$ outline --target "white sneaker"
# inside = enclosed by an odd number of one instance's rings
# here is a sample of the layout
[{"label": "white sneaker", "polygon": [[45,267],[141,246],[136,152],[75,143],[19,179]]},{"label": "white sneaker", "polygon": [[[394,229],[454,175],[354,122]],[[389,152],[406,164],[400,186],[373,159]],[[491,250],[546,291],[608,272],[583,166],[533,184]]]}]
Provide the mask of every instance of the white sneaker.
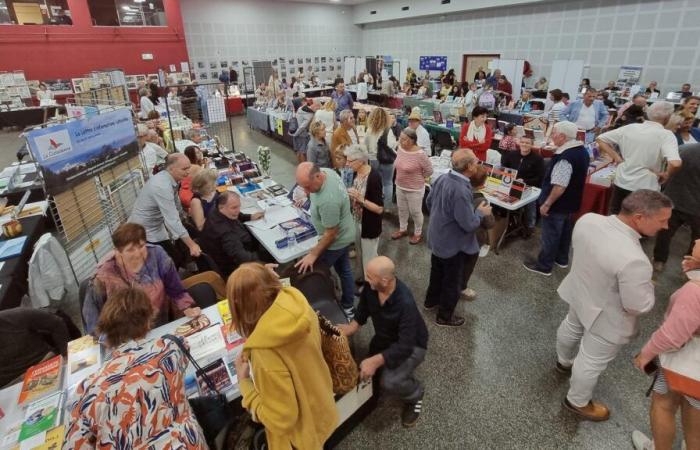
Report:
[{"label": "white sneaker", "polygon": [[479,257],[483,257],[482,258],[487,256],[490,250],[490,245],[486,244],[485,244],[480,247],[479,256]]},{"label": "white sneaker", "polygon": [[653,441],[650,439],[643,433],[635,429],[632,434],[632,440],[635,450],[653,450],[654,446],[653,445]]},{"label": "white sneaker", "polygon": [[470,288],[466,288],[465,290],[461,291],[461,296],[465,297],[468,300],[473,300],[477,295],[476,291]]}]

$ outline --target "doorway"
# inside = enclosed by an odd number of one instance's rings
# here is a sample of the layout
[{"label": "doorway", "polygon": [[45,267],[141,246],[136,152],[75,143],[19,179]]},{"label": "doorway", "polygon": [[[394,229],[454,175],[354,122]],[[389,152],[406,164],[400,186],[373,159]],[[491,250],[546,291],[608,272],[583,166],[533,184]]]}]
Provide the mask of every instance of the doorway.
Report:
[{"label": "doorway", "polygon": [[462,74],[461,79],[463,81],[472,82],[476,73],[481,66],[488,75],[488,64],[491,60],[500,58],[500,54],[463,54]]}]

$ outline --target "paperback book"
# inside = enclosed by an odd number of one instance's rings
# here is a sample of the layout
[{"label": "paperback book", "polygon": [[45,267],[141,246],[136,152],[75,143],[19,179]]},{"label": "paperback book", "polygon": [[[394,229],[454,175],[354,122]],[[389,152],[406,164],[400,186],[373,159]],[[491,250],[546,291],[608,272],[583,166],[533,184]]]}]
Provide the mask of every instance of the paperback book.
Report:
[{"label": "paperback book", "polygon": [[23,422],[21,426],[19,437],[20,442],[32,437],[38,434],[49,430],[59,425],[62,414],[63,392],[59,392],[31,403],[29,405],[26,411]]},{"label": "paperback book", "polygon": [[29,368],[25,375],[21,391],[18,400],[18,404],[23,406],[42,397],[48,396],[61,390],[62,384],[62,369],[63,357],[59,355]]},{"label": "paperback book", "polygon": [[91,335],[87,335],[68,343],[67,380],[67,386],[71,387],[76,385],[83,380],[92,374],[98,371],[101,366],[101,348],[99,343]]}]

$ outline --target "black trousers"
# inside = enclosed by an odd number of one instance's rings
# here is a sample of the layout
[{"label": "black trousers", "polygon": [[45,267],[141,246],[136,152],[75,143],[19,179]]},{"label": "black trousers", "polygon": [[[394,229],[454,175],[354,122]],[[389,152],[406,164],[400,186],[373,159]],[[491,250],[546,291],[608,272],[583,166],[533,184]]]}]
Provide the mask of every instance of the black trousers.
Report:
[{"label": "black trousers", "polygon": [[627,196],[633,192],[619,187],[613,184],[613,191],[608,214],[610,215],[614,215],[618,214],[621,210],[621,206],[623,201]]},{"label": "black trousers", "polygon": [[668,259],[671,240],[679,228],[684,224],[689,224],[691,231],[691,237],[690,246],[686,254],[691,254],[695,239],[700,239],[700,215],[693,215],[673,209],[672,215],[669,221],[668,229],[662,230],[657,234],[654,250],[654,261],[662,262],[666,262]]},{"label": "black trousers", "polygon": [[431,254],[431,265],[430,280],[425,302],[426,307],[439,306],[437,317],[443,320],[450,320],[459,299],[461,290],[465,289],[477,262],[479,256],[478,253],[472,254],[467,254],[459,251],[457,254],[449,258],[441,258]]}]

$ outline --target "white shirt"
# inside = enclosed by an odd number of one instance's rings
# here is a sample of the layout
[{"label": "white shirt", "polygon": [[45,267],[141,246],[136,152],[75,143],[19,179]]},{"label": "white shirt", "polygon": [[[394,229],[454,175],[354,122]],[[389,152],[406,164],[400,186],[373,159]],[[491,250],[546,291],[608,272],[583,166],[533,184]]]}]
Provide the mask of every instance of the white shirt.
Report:
[{"label": "white shirt", "polygon": [[[369,156],[369,160],[377,160],[378,144],[378,140],[382,137],[383,132],[377,133],[372,133],[367,130],[364,140],[364,144],[367,149]],[[390,128],[387,134],[387,145],[392,149],[396,149],[397,143],[396,138]]]},{"label": "white shirt", "polygon": [[425,153],[430,157],[432,153],[430,136],[427,130],[421,125],[416,128],[417,140],[417,145],[422,148]]},{"label": "white shirt", "polygon": [[177,152],[184,153],[185,149],[190,146],[197,146],[199,145],[190,140],[186,139],[180,139],[182,140],[177,140],[174,142],[175,148]]},{"label": "white shirt", "polygon": [[151,111],[155,110],[155,107],[151,100],[146,96],[142,96],[140,100],[140,108],[139,117],[142,119],[147,119],[148,115]]},{"label": "white shirt", "polygon": [[686,144],[693,144],[698,142],[693,136],[692,134],[689,134],[689,138],[687,140],[683,139],[683,143]]},{"label": "white shirt", "polygon": [[617,145],[624,160],[617,168],[614,181],[615,185],[625,190],[634,191],[641,189],[648,189],[660,191],[660,187],[656,173],[661,172],[664,159],[671,161],[680,161],[677,140],[674,134],[655,121],[646,121],[640,124],[631,124],[602,134],[598,138],[604,142]]},{"label": "white shirt", "polygon": [[[562,101],[558,101],[560,102],[553,103],[549,111],[549,119],[552,120],[559,121],[559,116],[560,112],[564,110],[566,106]],[[579,121],[581,118],[581,116],[579,116]]]},{"label": "white shirt", "polygon": [[368,86],[366,82],[362,81],[357,84],[357,99],[360,100],[366,100],[368,97]]},{"label": "white shirt", "polygon": [[654,304],[654,287],[651,281],[652,273],[652,266],[640,243],[640,235],[616,216],[604,216],[593,213],[588,213],[581,217],[575,225],[572,238],[573,256],[571,270],[558,288],[558,294],[575,312],[586,330],[614,344],[625,344],[638,334],[638,316],[651,310]]},{"label": "white shirt", "polygon": [[[595,109],[593,105],[587,106],[583,104],[580,111],[576,124],[580,129],[587,131],[595,127],[595,121],[596,113]],[[556,103],[552,108],[553,109],[556,107]]]},{"label": "white shirt", "polygon": [[149,176],[152,172],[154,167],[158,164],[165,162],[165,158],[168,156],[168,152],[157,144],[150,142],[146,142],[144,147],[142,151],[144,158],[146,167],[149,174]]}]

